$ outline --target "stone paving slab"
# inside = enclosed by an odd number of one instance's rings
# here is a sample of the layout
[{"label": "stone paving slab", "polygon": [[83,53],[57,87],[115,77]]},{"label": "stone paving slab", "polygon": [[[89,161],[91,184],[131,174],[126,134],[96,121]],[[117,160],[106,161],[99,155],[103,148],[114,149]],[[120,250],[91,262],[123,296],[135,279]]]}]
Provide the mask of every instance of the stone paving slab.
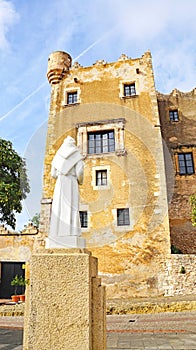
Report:
[{"label": "stone paving slab", "polygon": [[[179,350],[196,350],[196,311],[186,312],[139,315],[116,315],[107,316],[107,350]],[[22,350],[22,337],[23,317],[13,317],[5,316],[0,318],[0,350]]]},{"label": "stone paving slab", "polygon": [[22,347],[23,331],[21,330],[5,329],[1,329],[0,327],[0,350],[22,350]]},{"label": "stone paving slab", "polygon": [[23,329],[24,321],[24,317],[20,316],[14,317],[6,316],[2,316],[4,317],[0,317],[0,329],[5,328],[5,329],[9,329],[22,330]]},{"label": "stone paving slab", "polygon": [[165,334],[161,335],[153,334],[128,334],[124,333],[119,336],[111,337],[109,333],[107,336],[107,350],[119,350],[123,349],[130,350],[186,350],[196,350],[196,334],[190,336],[189,334]]},{"label": "stone paving slab", "polygon": [[137,314],[133,315],[107,316],[107,350],[121,350],[121,349],[147,350],[196,350],[196,311],[191,312],[173,313],[164,313],[148,315],[139,315]]},{"label": "stone paving slab", "polygon": [[170,313],[148,314],[144,315],[140,314],[140,315],[136,314],[128,315],[119,315],[117,316],[113,315],[107,316],[107,330],[110,332],[127,332],[125,331],[132,332],[146,332],[159,333],[164,332],[169,333],[178,332],[176,333],[191,332],[196,333],[196,311],[190,311],[192,312]]}]

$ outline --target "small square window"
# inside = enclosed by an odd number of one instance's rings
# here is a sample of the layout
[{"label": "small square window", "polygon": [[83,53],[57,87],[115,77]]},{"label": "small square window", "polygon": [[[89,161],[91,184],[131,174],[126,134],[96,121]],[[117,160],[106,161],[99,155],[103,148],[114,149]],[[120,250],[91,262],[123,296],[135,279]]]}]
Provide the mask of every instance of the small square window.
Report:
[{"label": "small square window", "polygon": [[124,208],[122,209],[117,209],[117,226],[123,226],[130,225],[129,210],[129,208]]},{"label": "small square window", "polygon": [[80,214],[80,218],[81,228],[87,228],[88,226],[88,215],[87,211],[80,211],[79,214]]},{"label": "small square window", "polygon": [[73,104],[77,103],[77,91],[73,91],[75,92],[68,92],[67,95],[67,104]]},{"label": "small square window", "polygon": [[178,156],[179,171],[180,175],[184,175],[188,174],[189,175],[194,173],[193,157],[192,153],[179,153]]},{"label": "small square window", "polygon": [[125,97],[134,96],[136,95],[136,92],[135,83],[131,83],[133,84],[124,84],[124,95]]},{"label": "small square window", "polygon": [[97,170],[96,173],[96,186],[106,186],[107,184],[107,170]]},{"label": "small square window", "polygon": [[175,122],[179,121],[179,119],[178,110],[170,110],[169,113],[170,121],[174,121]]}]

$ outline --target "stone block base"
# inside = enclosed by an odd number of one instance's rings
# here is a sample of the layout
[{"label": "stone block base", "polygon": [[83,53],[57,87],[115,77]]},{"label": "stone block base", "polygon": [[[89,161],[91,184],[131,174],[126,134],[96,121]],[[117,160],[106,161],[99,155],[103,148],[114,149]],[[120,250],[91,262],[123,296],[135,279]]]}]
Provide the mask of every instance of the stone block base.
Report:
[{"label": "stone block base", "polygon": [[25,307],[25,320],[23,350],[63,350],[67,349],[72,350],[106,350],[105,293],[105,289],[101,285],[100,278],[97,277],[97,259],[91,256],[90,252],[85,249],[47,249],[43,252],[37,253],[32,256],[30,279],[30,284],[27,289],[27,301]]}]

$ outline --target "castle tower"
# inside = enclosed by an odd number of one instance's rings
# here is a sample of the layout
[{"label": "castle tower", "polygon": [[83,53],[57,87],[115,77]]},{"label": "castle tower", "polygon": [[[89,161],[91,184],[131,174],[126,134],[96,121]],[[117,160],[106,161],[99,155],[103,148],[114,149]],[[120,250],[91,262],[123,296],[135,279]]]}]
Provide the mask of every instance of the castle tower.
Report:
[{"label": "castle tower", "polygon": [[57,84],[65,77],[68,72],[70,67],[71,67],[72,60],[70,55],[66,53],[61,51],[59,51],[51,53],[48,59],[48,67],[47,74],[48,80],[50,84]]},{"label": "castle tower", "polygon": [[43,193],[40,226],[42,241],[46,237],[49,229],[50,210],[55,182],[50,175],[51,163],[55,153],[67,135],[74,137],[84,158],[85,166],[84,183],[81,187],[80,194],[81,201],[80,208],[82,235],[87,241],[87,247],[99,260],[99,272],[107,287],[107,294],[109,298],[157,295],[162,292],[159,281],[161,277],[159,266],[155,261],[160,256],[165,257],[170,251],[170,240],[163,149],[151,56],[149,51],[139,58],[132,59],[123,54],[116,62],[108,63],[103,60],[98,61],[90,67],[82,67],[78,62],[71,66],[71,58],[69,54],[58,51],[51,54],[49,58],[47,75],[51,88],[51,98],[44,166]]}]

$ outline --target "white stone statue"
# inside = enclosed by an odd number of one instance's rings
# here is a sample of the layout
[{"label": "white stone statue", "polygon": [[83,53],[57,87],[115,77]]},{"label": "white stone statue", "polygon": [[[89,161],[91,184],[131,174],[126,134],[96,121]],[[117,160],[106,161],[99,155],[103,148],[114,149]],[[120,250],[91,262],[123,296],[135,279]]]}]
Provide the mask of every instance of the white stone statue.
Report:
[{"label": "white stone statue", "polygon": [[79,192],[78,183],[80,186],[83,182],[84,165],[81,154],[75,144],[75,141],[72,137],[68,136],[58,150],[52,162],[51,174],[53,178],[57,179],[56,181],[53,198],[51,216],[49,236],[46,242],[46,248],[57,247],[85,247],[85,240],[80,237],[81,233],[81,229],[79,213]]}]

